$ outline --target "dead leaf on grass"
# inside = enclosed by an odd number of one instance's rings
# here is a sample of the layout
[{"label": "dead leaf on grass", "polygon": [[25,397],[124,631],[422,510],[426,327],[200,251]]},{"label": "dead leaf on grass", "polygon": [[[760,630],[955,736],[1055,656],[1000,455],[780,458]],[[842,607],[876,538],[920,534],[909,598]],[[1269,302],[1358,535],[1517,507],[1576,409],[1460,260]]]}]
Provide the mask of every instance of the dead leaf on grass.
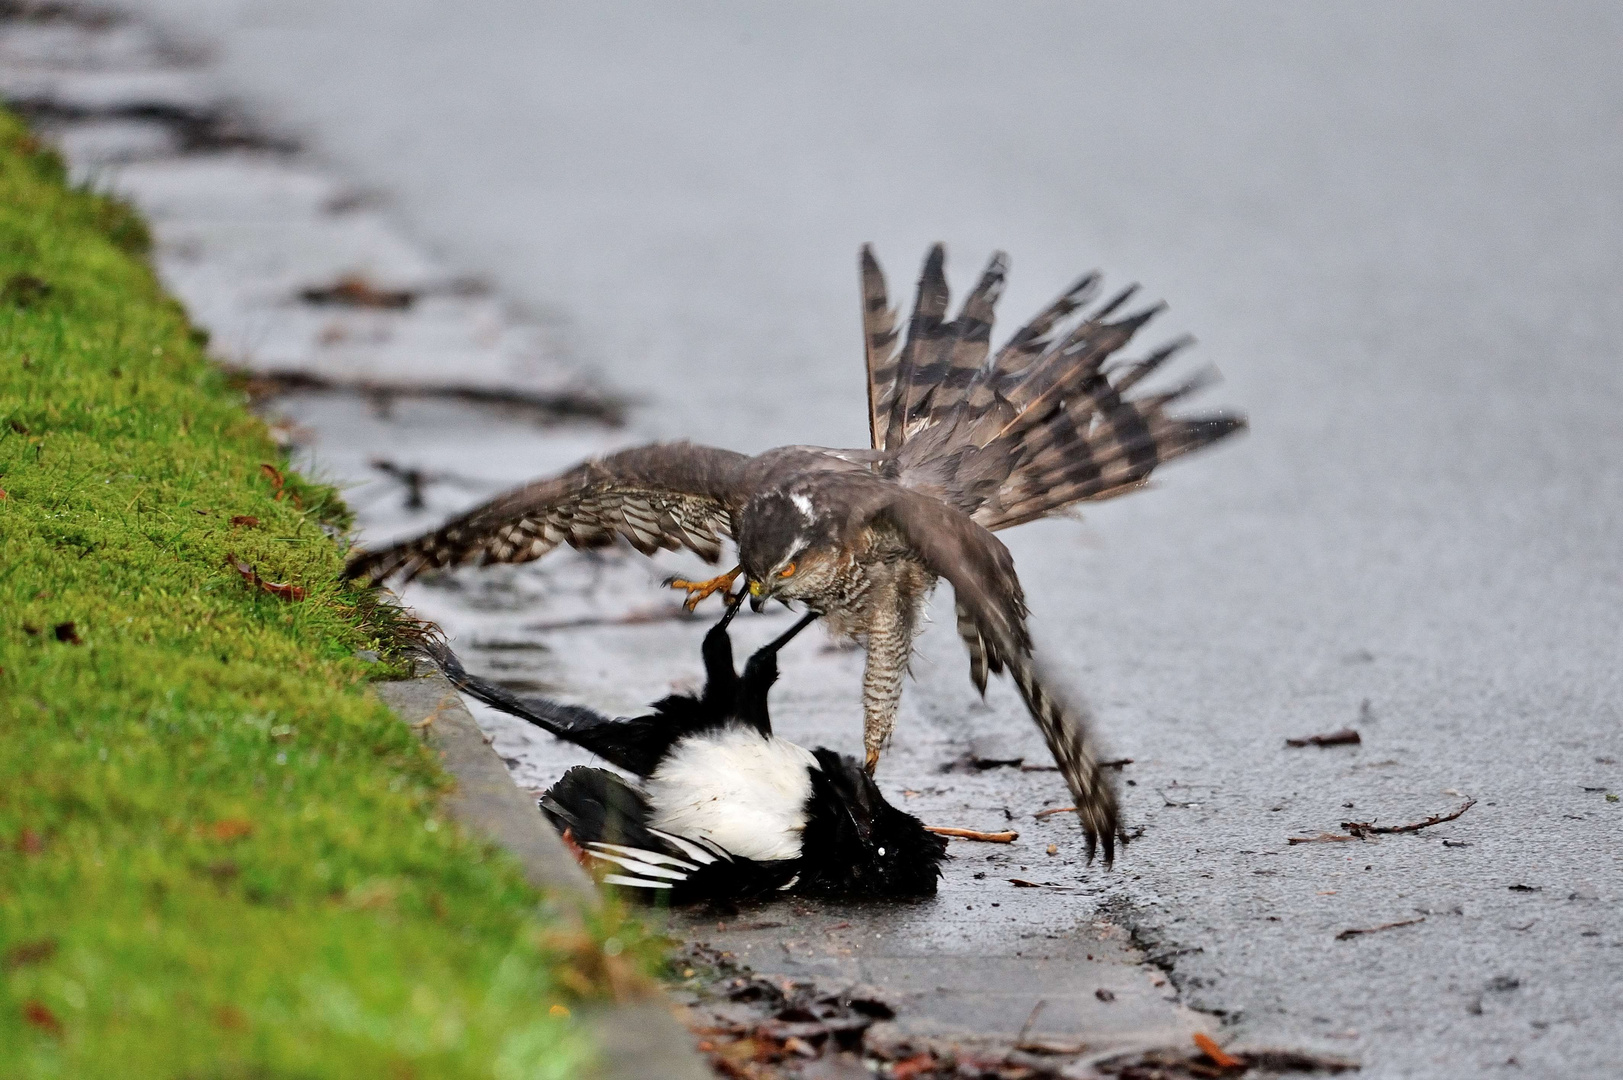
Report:
[{"label": "dead leaf on grass", "polygon": [[63,1034],[63,1026],[60,1021],[48,1007],[37,1000],[30,1000],[24,1004],[22,1012],[25,1021],[59,1039]]},{"label": "dead leaf on grass", "polygon": [[246,819],[238,818],[230,818],[217,821],[207,828],[213,838],[222,842],[229,842],[239,840],[251,836],[255,828],[254,823]]}]

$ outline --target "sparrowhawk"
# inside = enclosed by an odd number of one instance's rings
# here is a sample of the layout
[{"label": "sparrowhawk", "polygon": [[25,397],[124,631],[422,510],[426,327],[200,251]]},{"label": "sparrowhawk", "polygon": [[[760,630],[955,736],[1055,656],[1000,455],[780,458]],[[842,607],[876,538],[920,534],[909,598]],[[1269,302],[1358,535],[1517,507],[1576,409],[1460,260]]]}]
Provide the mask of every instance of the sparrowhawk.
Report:
[{"label": "sparrowhawk", "polygon": [[345,576],[381,579],[447,565],[530,562],[562,543],[585,549],[625,540],[644,553],[685,548],[714,563],[726,537],[735,541],[740,566],[708,582],[672,581],[689,592],[689,604],[730,587],[742,572],[755,608],[769,600],[796,601],[825,617],[833,633],[867,646],[863,693],[866,764],[871,772],[891,732],[924,604],[940,576],[953,584],[958,630],[970,653],[971,678],[983,694],[989,673],[1009,672],[1073,794],[1090,860],[1099,844],[1109,864],[1118,832],[1116,800],[1090,746],[1084,710],[1052,692],[1034,658],[1024,595],[1009,552],[993,532],[1141,487],[1156,466],[1244,429],[1246,420],[1230,412],[1174,417],[1167,407],[1204,383],[1199,377],[1157,392],[1129,393],[1189,342],[1182,338],[1133,361],[1111,359],[1161,307],[1120,314],[1136,290],[1130,287],[1093,307],[1100,275],[1084,275],[996,351],[989,350],[994,308],[1004,284],[1008,260],[996,253],[954,317],[949,319],[943,248],[937,244],[926,258],[904,339],[899,333],[881,269],[867,246],[860,253],[870,449],[785,446],[754,456],[683,442],[648,445],[604,456],[498,496],[428,534],[351,559]]}]

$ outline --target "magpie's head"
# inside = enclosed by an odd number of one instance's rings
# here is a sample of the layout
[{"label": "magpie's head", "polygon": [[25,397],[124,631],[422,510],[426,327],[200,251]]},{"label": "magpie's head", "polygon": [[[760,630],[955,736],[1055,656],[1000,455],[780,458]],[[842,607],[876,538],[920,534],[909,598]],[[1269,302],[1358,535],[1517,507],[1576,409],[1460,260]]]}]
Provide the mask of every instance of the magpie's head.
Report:
[{"label": "magpie's head", "polygon": [[934,895],[948,845],[943,838],[927,831],[919,819],[890,805],[857,760],[822,748],[813,751],[820,767],[810,771],[813,787],[807,803],[807,822],[803,836],[801,882],[797,892],[858,897],[902,897]]}]

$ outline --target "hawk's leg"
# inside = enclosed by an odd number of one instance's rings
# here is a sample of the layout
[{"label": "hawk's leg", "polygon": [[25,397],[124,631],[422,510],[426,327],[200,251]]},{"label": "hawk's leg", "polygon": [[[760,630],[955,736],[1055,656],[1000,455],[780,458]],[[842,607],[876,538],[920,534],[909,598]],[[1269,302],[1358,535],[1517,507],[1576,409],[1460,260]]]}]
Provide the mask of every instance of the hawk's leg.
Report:
[{"label": "hawk's leg", "polygon": [[694,610],[700,602],[717,591],[723,591],[729,594],[733,583],[742,572],[742,565],[724,574],[704,581],[694,582],[675,577],[666,580],[664,584],[669,588],[686,590],[689,594],[683,606],[690,611]]},{"label": "hawk's leg", "polygon": [[914,606],[894,596],[888,604],[883,599],[873,607],[866,630],[866,662],[863,684],[865,766],[870,776],[874,773],[882,751],[890,739],[898,710],[903,677],[907,669],[914,638]]}]

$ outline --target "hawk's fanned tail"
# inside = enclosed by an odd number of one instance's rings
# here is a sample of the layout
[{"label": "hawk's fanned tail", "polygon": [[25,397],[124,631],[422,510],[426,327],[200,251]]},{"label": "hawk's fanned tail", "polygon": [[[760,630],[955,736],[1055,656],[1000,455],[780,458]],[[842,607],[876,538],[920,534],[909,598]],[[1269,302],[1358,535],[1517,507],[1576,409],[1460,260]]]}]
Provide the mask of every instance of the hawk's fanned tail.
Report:
[{"label": "hawk's fanned tail", "polygon": [[889,307],[885,278],[868,244],[861,249],[860,266],[863,296],[863,325],[871,447],[882,450],[888,427],[888,421],[900,360],[897,350],[896,311]]},{"label": "hawk's fanned tail", "polygon": [[[1157,466],[1245,429],[1244,416],[1223,412],[1183,417],[1170,415],[1167,407],[1205,383],[1198,378],[1167,392],[1128,395],[1190,343],[1183,337],[1136,361],[1110,362],[1161,309],[1160,304],[1120,316],[1138,289],[1132,285],[1086,311],[1100,280],[1096,273],[1082,277],[986,360],[993,310],[1006,274],[1006,259],[997,253],[954,321],[942,322],[948,303],[941,247],[937,244],[926,261],[907,343],[891,364],[874,367],[872,342],[895,324],[893,315],[868,320],[871,422],[877,446],[892,454],[881,474],[963,510],[990,529],[1002,529],[1060,511],[1078,502],[1103,500],[1141,486]],[[863,275],[866,313],[884,309],[884,281],[871,252],[864,248]]]},{"label": "hawk's fanned tail", "polygon": [[1113,863],[1116,843],[1120,830],[1116,798],[1098,763],[1087,735],[1091,719],[1079,704],[1065,702],[1046,688],[1030,653],[1020,653],[1009,659],[1010,674],[1071,792],[1075,809],[1084,830],[1087,861],[1092,862],[1096,852],[1096,839],[1102,849],[1104,866],[1108,869]]},{"label": "hawk's fanned tail", "polygon": [[906,437],[906,418],[927,393],[930,387],[914,374],[926,370],[930,355],[938,349],[948,330],[944,321],[949,299],[949,292],[944,273],[944,247],[937,243],[928,255],[918,283],[914,306],[891,392],[881,402],[886,408],[886,427],[883,448],[894,450],[902,446]]}]

